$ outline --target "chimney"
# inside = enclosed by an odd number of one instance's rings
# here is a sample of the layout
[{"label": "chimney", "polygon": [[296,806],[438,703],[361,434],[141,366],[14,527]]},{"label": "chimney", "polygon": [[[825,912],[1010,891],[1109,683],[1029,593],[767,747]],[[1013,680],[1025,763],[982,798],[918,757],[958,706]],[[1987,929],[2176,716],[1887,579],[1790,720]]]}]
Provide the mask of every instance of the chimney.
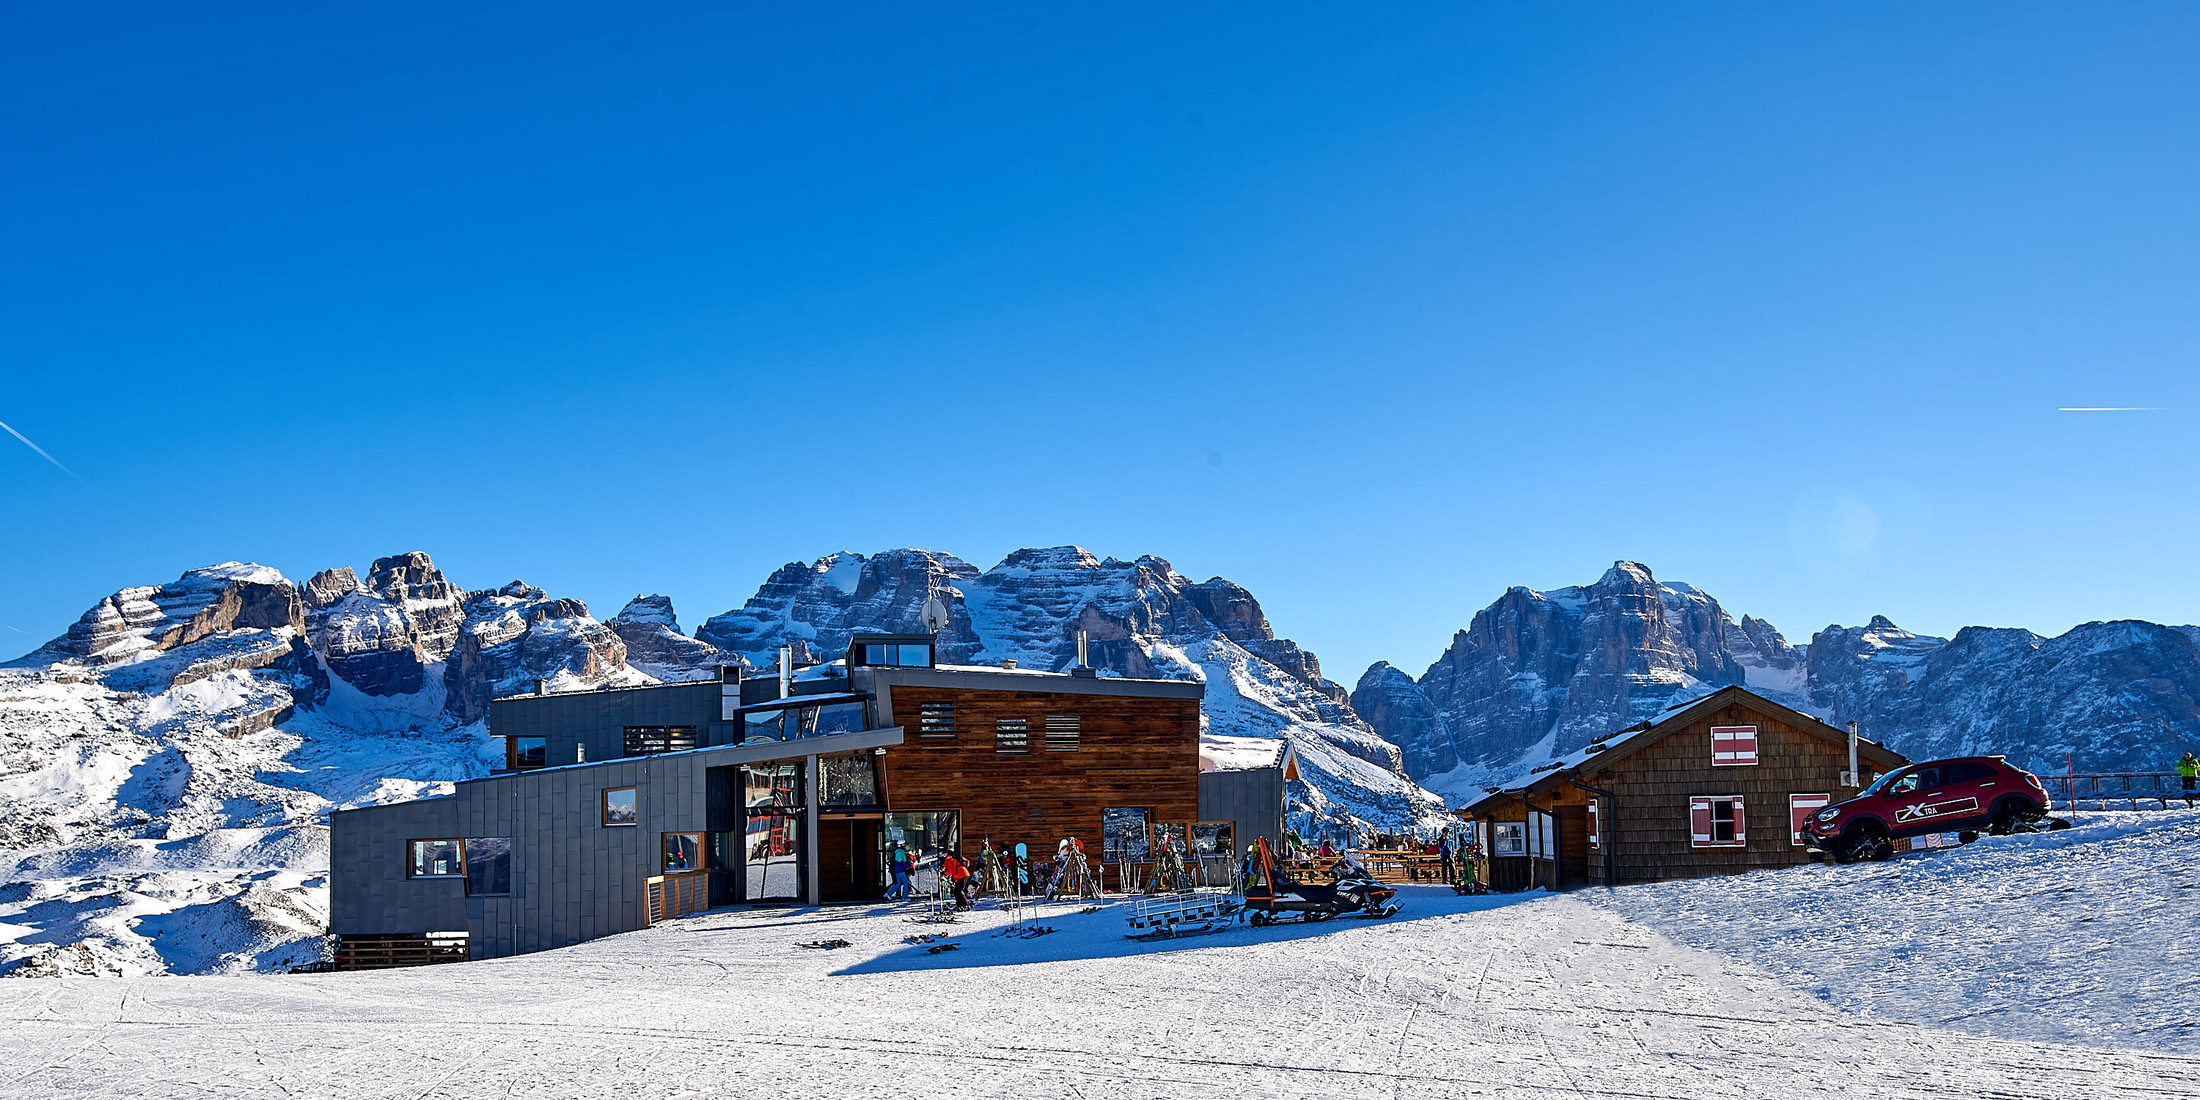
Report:
[{"label": "chimney", "polygon": [[1076,667],[1082,668],[1089,667],[1088,650],[1089,631],[1081,629],[1076,632]]},{"label": "chimney", "polygon": [[547,688],[548,680],[541,678],[537,678],[532,680],[533,695],[542,695],[547,694]]},{"label": "chimney", "polygon": [[576,763],[586,763],[586,756],[585,743],[576,744]]},{"label": "chimney", "polygon": [[1070,671],[1071,677],[1089,679],[1096,678],[1096,671],[1089,664],[1089,632],[1081,629],[1076,632],[1076,663]]},{"label": "chimney", "polygon": [[1841,778],[1842,785],[1851,788],[1860,788],[1859,759],[1859,724],[1852,720],[1848,725],[1848,770]]},{"label": "chimney", "polygon": [[1014,670],[1017,666],[1017,660],[1013,658],[1006,658],[1001,660],[1000,665],[1005,670]]},{"label": "chimney", "polygon": [[781,647],[779,658],[779,698],[784,699],[791,696],[793,679],[793,646]]}]

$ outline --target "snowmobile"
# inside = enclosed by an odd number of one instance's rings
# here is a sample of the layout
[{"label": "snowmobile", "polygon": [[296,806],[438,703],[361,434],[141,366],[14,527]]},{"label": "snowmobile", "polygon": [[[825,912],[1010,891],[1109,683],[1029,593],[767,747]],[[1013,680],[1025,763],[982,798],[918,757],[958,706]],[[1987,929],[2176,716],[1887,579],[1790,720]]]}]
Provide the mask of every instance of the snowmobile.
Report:
[{"label": "snowmobile", "polygon": [[1395,889],[1340,861],[1332,869],[1337,881],[1326,884],[1303,883],[1290,879],[1268,850],[1264,838],[1256,843],[1254,864],[1245,893],[1245,910],[1255,927],[1281,923],[1291,919],[1307,923],[1325,921],[1343,914],[1365,919],[1384,919],[1400,911]]}]

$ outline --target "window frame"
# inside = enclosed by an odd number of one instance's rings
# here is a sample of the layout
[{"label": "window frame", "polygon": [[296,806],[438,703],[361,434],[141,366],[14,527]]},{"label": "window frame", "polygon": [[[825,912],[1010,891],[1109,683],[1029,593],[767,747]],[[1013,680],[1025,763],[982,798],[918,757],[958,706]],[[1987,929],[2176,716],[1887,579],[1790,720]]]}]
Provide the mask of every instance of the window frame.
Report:
[{"label": "window frame", "polygon": [[943,745],[957,740],[956,709],[954,700],[937,700],[918,703],[918,739],[920,743]]},{"label": "window frame", "polygon": [[1027,755],[1029,751],[1029,720],[1022,718],[1010,718],[1002,717],[995,720],[995,753],[1005,755]]},{"label": "window frame", "polygon": [[[548,767],[548,736],[530,735],[510,735],[508,739],[508,763],[512,771],[539,770]],[[536,742],[542,753],[541,763],[523,764],[521,760],[524,753],[521,747],[521,742]]]},{"label": "window frame", "polygon": [[[639,828],[639,809],[638,786],[630,785],[623,787],[603,788],[600,793],[599,806],[600,810],[599,827],[612,828]],[[632,795],[634,819],[627,821],[611,821],[611,796],[622,792]]]},{"label": "window frame", "polygon": [[[1761,762],[1761,728],[1756,725],[1714,725],[1709,727],[1711,743],[1711,764],[1715,767],[1758,766]],[[1722,750],[1722,743],[1729,747]]]},{"label": "window frame", "polygon": [[[661,832],[659,875],[667,875],[699,873],[707,866],[706,832],[702,830],[679,830]],[[670,845],[673,837],[686,837],[692,839],[694,846],[694,858],[689,867],[677,870],[669,867]]]},{"label": "window frame", "polygon": [[[429,837],[425,838],[407,838],[406,876],[407,880],[462,880],[466,878],[464,837]],[[457,851],[457,871],[448,873],[415,873],[420,865],[418,846],[424,844],[434,844],[445,843],[453,845]]]},{"label": "window frame", "polygon": [[[514,863],[516,859],[517,846],[515,837],[467,837],[460,840],[462,863],[465,869],[466,895],[470,897],[508,897],[513,895]],[[505,879],[503,891],[488,890],[476,891],[474,879],[476,867],[471,849],[474,841],[499,840],[504,842]]]},{"label": "window frame", "polygon": [[[1689,825],[1690,845],[1692,849],[1744,849],[1748,848],[1746,809],[1746,796],[1742,794],[1722,794],[1718,795],[1692,795],[1689,799]],[[1723,803],[1731,808],[1732,840],[1718,840],[1718,808]],[[1705,831],[1697,832],[1699,811],[1702,815]]]},{"label": "window frame", "polygon": [[[693,750],[701,745],[698,727],[691,725],[629,725],[622,728],[622,758],[631,759]],[[659,743],[664,747],[650,747]]]},{"label": "window frame", "polygon": [[1528,840],[1528,821],[1489,821],[1491,842],[1489,853],[1492,858],[1525,858],[1529,855]]}]

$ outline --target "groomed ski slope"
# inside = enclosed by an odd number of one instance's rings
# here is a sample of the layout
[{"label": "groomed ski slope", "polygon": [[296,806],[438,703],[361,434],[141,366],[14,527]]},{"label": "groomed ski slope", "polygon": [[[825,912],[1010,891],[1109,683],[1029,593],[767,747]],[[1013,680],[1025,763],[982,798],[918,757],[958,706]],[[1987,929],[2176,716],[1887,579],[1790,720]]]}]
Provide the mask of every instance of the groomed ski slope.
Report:
[{"label": "groomed ski slope", "polygon": [[[1038,918],[1060,931],[1031,941],[996,938],[1001,914],[981,911],[952,928],[959,950],[934,955],[900,941],[926,929],[893,910],[724,910],[555,952],[472,964],[363,974],[0,981],[0,1096],[656,1097],[761,1093],[778,1096],[1229,1097],[2150,1097],[2200,1094],[2200,1061],[2134,1024],[2119,1034],[2105,1017],[2082,1046],[2033,1039],[2010,1012],[1974,1015],[1942,1027],[1907,1021],[1953,1008],[1924,994],[1855,1012],[1876,990],[1848,986],[1879,971],[1841,960],[1897,942],[1954,943],[1945,926],[1989,912],[1988,891],[2040,889],[2005,876],[2047,861],[2095,859],[2130,878],[2200,855],[2195,816],[2160,814],[1850,871],[1822,869],[1570,895],[1459,899],[1438,888],[1407,888],[1407,911],[1391,921],[1250,930],[1150,946],[1125,940],[1115,904],[1089,915],[1058,905]],[[2003,939],[2041,934],[2114,967],[2158,957],[2173,915],[2110,905],[2080,933],[2058,923],[1995,921]],[[1941,889],[1960,903],[1897,908],[1822,956],[1792,942],[1805,908],[1791,897],[1823,885],[1835,891],[1822,918]],[[2007,967],[2000,956],[1949,950],[1937,968],[1965,983]],[[1726,913],[1719,952],[1684,946],[1693,907]],[[2124,993],[2134,1022],[2170,1008],[2157,985]],[[1817,873],[1791,896],[1764,883]],[[803,950],[798,941],[848,939],[844,950]],[[2119,873],[2108,867],[2093,883],[2109,890]],[[2077,854],[2090,828],[2098,855]]]}]

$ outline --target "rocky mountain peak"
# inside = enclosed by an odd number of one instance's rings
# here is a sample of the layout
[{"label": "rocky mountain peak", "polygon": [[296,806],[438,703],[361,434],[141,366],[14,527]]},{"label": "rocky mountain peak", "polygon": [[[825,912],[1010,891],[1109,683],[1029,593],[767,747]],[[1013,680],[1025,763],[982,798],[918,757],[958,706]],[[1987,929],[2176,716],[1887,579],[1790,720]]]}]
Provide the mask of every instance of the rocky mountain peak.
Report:
[{"label": "rocky mountain peak", "polygon": [[215,635],[247,629],[304,629],[304,607],[296,587],[277,570],[251,563],[228,562],[187,571],[165,585],[124,588],[98,602],[61,636],[11,664],[42,665],[71,660],[107,665],[143,660]]},{"label": "rocky mountain peak", "polygon": [[627,646],[627,662],[640,671],[665,682],[711,678],[722,660],[716,647],[681,633],[671,599],[663,595],[636,595],[611,621],[610,626]]}]

